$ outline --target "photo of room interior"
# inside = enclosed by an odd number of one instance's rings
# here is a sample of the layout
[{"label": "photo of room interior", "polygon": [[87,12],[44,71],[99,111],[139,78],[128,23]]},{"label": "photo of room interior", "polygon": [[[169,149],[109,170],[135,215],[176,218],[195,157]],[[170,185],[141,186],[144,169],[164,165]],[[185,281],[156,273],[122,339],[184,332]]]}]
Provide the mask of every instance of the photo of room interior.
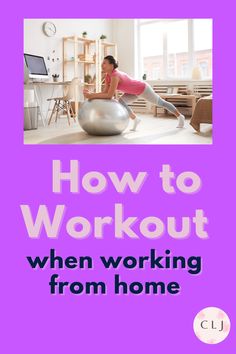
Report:
[{"label": "photo of room interior", "polygon": [[[212,19],[150,19],[24,19],[24,144],[212,144],[212,27]],[[141,94],[133,95],[133,98],[122,105],[124,92],[118,88],[120,83],[110,97],[93,95],[104,91],[107,85],[105,68],[113,63],[110,58],[115,58],[118,68],[113,65],[113,70],[117,70],[132,78],[133,82],[143,83],[148,86],[153,99]],[[104,65],[104,58],[108,58]],[[179,122],[182,116],[184,121]]]}]

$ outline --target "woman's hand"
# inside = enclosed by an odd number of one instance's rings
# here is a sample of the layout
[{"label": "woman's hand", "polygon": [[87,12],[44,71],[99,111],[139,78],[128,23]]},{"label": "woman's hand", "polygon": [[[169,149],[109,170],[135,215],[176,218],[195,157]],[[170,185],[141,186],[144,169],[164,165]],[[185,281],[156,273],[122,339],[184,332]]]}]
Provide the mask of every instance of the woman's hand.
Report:
[{"label": "woman's hand", "polygon": [[85,98],[90,99],[91,97],[91,93],[88,89],[84,89],[83,92]]}]

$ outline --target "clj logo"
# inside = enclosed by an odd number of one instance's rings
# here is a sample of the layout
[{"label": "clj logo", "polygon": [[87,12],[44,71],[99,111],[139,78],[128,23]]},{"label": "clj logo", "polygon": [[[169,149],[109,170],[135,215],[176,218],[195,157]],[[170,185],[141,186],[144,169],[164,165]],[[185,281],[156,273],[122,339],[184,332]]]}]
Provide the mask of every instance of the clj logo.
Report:
[{"label": "clj logo", "polygon": [[222,310],[216,307],[207,307],[199,312],[196,316],[194,320],[193,326],[195,334],[199,340],[207,344],[217,344],[223,341],[229,335],[230,329],[230,321],[228,315]]}]

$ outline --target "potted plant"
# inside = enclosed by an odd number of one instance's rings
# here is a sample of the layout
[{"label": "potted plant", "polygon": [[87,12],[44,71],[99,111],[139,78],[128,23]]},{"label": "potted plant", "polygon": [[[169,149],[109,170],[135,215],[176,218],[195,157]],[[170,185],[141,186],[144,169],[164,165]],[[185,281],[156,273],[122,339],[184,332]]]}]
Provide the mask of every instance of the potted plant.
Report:
[{"label": "potted plant", "polygon": [[59,74],[52,74],[52,77],[54,82],[58,82]]},{"label": "potted plant", "polygon": [[147,75],[145,74],[144,73],[142,79],[145,80],[147,79]]},{"label": "potted plant", "polygon": [[100,38],[103,42],[107,37],[107,36],[102,34],[100,37]]},{"label": "potted plant", "polygon": [[86,76],[85,74],[84,81],[86,83],[91,84],[92,83],[92,79],[91,75],[87,74]]},{"label": "potted plant", "polygon": [[87,32],[85,30],[82,34],[83,38],[86,38],[87,36]]}]

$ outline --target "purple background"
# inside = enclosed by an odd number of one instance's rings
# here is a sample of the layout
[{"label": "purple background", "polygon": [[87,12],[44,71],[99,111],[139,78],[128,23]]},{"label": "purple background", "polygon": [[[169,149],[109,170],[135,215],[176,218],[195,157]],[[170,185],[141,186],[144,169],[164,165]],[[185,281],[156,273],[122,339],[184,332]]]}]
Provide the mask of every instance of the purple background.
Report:
[{"label": "purple background", "polygon": [[[166,2],[146,1],[140,5],[122,0],[118,2],[105,2],[95,5],[71,0],[66,6],[52,1],[23,1],[19,4],[6,3],[1,22],[1,62],[2,89],[1,150],[2,154],[1,183],[2,216],[1,227],[1,315],[2,329],[1,352],[6,353],[111,353],[178,352],[195,354],[214,353],[232,353],[235,346],[235,295],[234,291],[235,213],[235,114],[233,106],[235,86],[235,12],[231,1],[220,3],[201,1],[193,3],[186,1],[170,1]],[[74,18],[78,17],[109,18],[163,18],[186,18],[213,17],[214,24],[214,144],[210,146],[73,146],[36,146],[24,146],[22,128],[23,104],[23,92],[22,88],[23,18]],[[203,257],[203,272],[197,276],[191,276],[183,271],[161,273],[152,271],[119,271],[125,280],[174,279],[182,284],[182,293],[177,296],[114,296],[110,290],[108,296],[50,296],[47,282],[53,270],[33,271],[24,260],[27,255],[46,255],[51,247],[55,247],[59,255],[115,255],[122,254],[145,255],[153,247],[161,252],[169,247],[174,253],[186,255],[199,254]],[[126,214],[142,217],[152,214],[162,217],[169,215],[191,215],[196,208],[203,208],[210,221],[208,228],[210,239],[203,241],[193,236],[184,241],[175,241],[166,236],[153,242],[142,237],[138,240],[115,240],[112,234],[102,241],[95,240],[91,237],[83,241],[77,241],[62,233],[58,240],[51,241],[43,237],[39,240],[30,240],[27,236],[19,205],[25,203],[34,206],[45,203],[51,208],[58,203],[65,203],[68,207],[68,216],[80,213],[89,216],[112,212],[112,203],[122,201],[125,205]],[[75,196],[65,191],[60,197],[51,193],[51,159],[61,159],[66,169],[69,159],[80,159],[82,171],[97,170],[103,172],[114,170],[118,172],[146,170],[151,176],[138,196],[127,193],[122,197],[112,190],[98,196],[92,196],[85,193]],[[231,320],[231,333],[225,341],[217,345],[206,345],[196,338],[192,328],[193,320],[198,310],[208,306],[217,306],[227,312]],[[177,173],[187,170],[194,170],[202,177],[203,187],[197,195],[190,196],[179,193],[171,197],[161,191],[157,176],[163,163],[169,163]],[[80,280],[91,279],[107,280],[110,285],[113,278],[113,271],[105,271],[98,267],[93,271],[61,271],[62,279]]]}]

